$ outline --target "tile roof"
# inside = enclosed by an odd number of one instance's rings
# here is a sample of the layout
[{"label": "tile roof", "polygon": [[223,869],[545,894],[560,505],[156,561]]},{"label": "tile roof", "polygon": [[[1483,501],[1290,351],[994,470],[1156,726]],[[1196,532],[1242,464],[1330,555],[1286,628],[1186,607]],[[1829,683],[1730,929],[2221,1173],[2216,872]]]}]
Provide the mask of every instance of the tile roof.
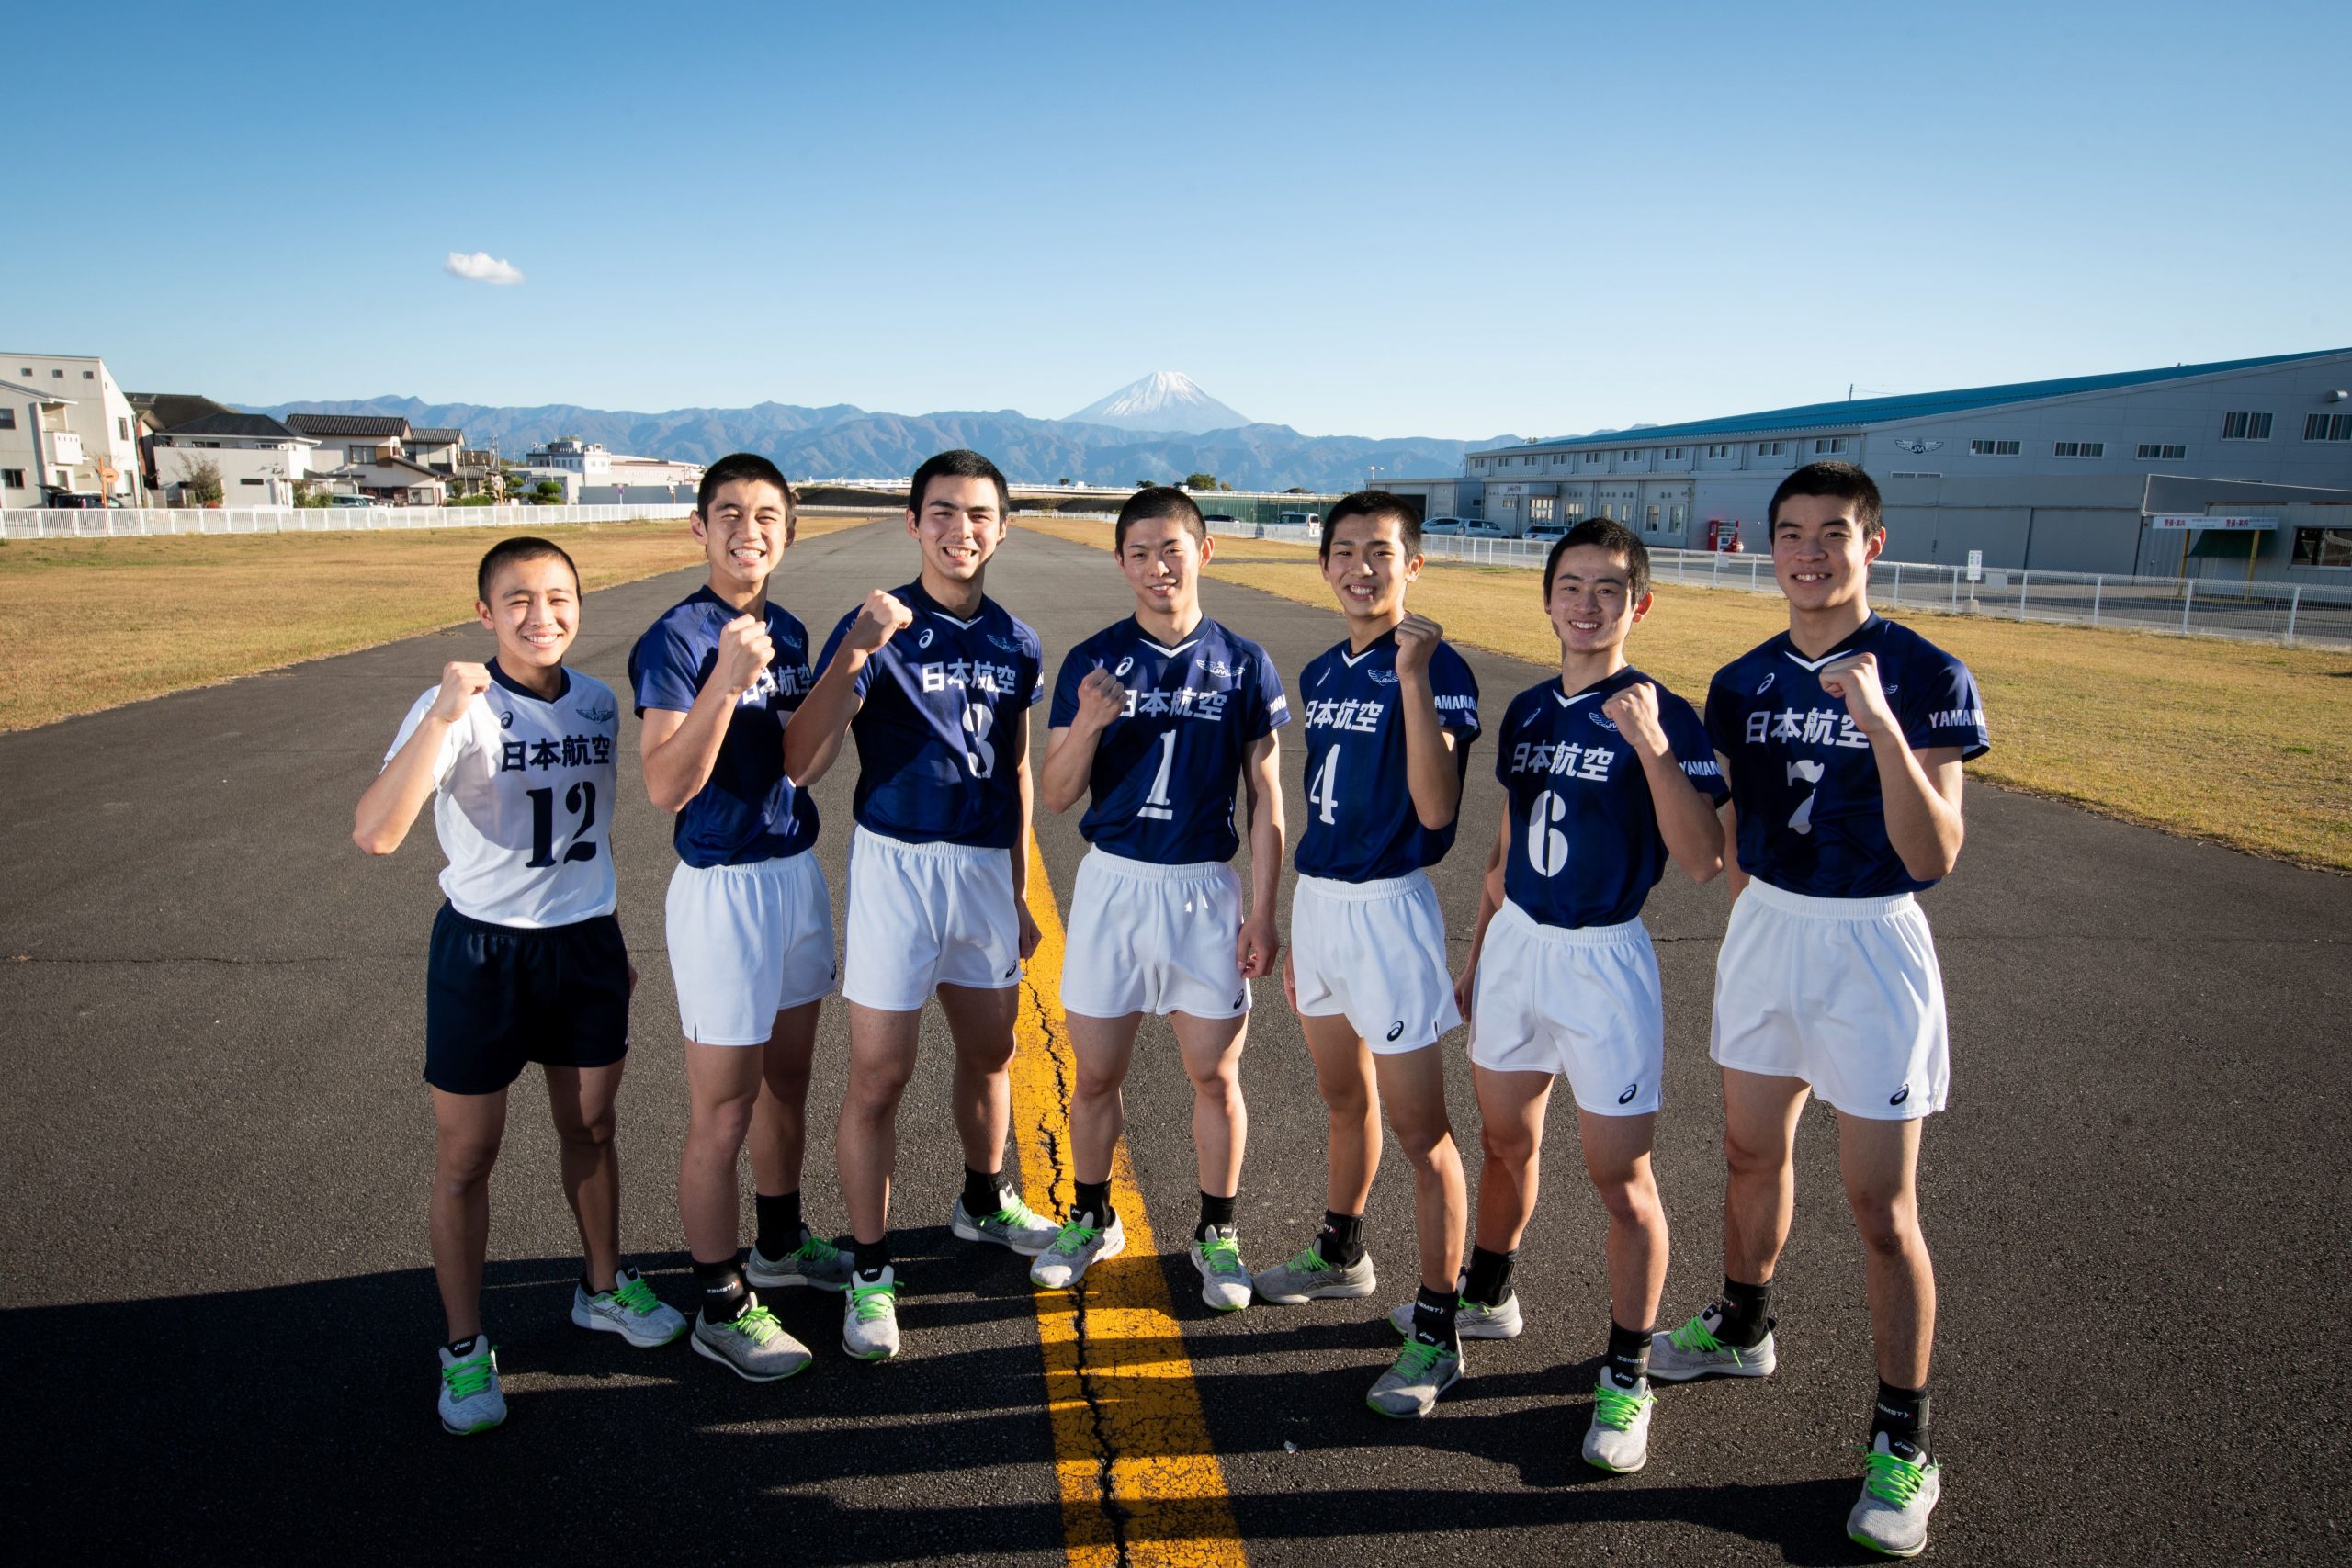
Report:
[{"label": "tile roof", "polygon": [[284,423],[303,434],[325,438],[345,437],[406,437],[411,430],[407,421],[401,417],[322,414],[296,412],[286,415]]}]

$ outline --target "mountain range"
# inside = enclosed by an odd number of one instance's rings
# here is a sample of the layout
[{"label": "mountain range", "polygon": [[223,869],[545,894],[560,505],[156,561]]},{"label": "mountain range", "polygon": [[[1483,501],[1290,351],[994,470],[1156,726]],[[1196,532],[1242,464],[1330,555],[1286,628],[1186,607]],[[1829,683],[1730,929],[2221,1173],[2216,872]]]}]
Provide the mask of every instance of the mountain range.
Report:
[{"label": "mountain range", "polygon": [[[1051,483],[1062,479],[1108,485],[1178,480],[1203,471],[1238,490],[1343,491],[1363,487],[1373,466],[1380,479],[1459,475],[1466,449],[1518,440],[1507,435],[1478,443],[1444,439],[1306,435],[1283,424],[1246,423],[1202,431],[1126,428],[1091,421],[1034,419],[1012,410],[944,412],[916,415],[873,412],[845,404],[812,408],[768,401],[744,408],[686,408],[649,413],[560,404],[526,408],[423,401],[412,397],[387,396],[357,400],[289,402],[251,410],[277,416],[302,412],[397,415],[418,426],[462,428],[469,446],[494,446],[511,461],[549,439],[568,435],[603,444],[615,452],[707,463],[733,450],[766,455],[793,479],[888,479],[907,475],[933,452],[964,446],[988,454],[1018,483]],[[1162,373],[1224,413],[1240,418],[1175,373]],[[1103,400],[1110,404],[1161,378],[1155,376]],[[1163,400],[1179,389],[1163,383]]]}]

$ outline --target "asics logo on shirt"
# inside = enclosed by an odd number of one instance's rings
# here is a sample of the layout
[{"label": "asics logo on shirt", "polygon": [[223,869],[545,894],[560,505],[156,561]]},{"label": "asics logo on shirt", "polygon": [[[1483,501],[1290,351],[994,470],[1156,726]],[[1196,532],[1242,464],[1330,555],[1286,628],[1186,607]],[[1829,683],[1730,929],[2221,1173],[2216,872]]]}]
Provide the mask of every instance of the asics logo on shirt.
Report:
[{"label": "asics logo on shirt", "polygon": [[1756,690],[1755,695],[1761,696],[1770,691],[1775,681],[1777,672],[1770,672],[1766,675]]},{"label": "asics logo on shirt", "polygon": [[1636,1096],[1639,1087],[1637,1082],[1628,1084],[1617,1098],[1617,1102],[1622,1105],[1629,1103]]},{"label": "asics logo on shirt", "polygon": [[1892,1106],[1898,1106],[1903,1104],[1907,1099],[1911,1087],[1906,1083],[1890,1098],[1888,1103]]},{"label": "asics logo on shirt", "polygon": [[1400,1038],[1404,1029],[1404,1021],[1398,1020],[1385,1034],[1386,1041],[1395,1042]]},{"label": "asics logo on shirt", "polygon": [[500,712],[500,725],[503,729],[511,729],[515,716],[511,708]]},{"label": "asics logo on shirt", "polygon": [[919,649],[927,649],[933,643],[934,637],[934,632],[933,628],[927,627],[921,633],[916,645]]},{"label": "asics logo on shirt", "polygon": [[1122,678],[1128,674],[1134,666],[1135,660],[1131,654],[1121,659],[1113,671],[1114,678]]}]

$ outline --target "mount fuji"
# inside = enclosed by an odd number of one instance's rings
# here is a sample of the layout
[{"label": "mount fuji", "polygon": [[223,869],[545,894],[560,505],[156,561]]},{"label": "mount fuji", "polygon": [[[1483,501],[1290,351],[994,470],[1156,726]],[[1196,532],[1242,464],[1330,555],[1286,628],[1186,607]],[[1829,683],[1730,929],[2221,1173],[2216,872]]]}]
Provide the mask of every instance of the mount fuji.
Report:
[{"label": "mount fuji", "polygon": [[1136,431],[1176,432],[1195,434],[1246,426],[1253,422],[1206,393],[1181,371],[1157,371],[1068,416],[1068,421]]}]

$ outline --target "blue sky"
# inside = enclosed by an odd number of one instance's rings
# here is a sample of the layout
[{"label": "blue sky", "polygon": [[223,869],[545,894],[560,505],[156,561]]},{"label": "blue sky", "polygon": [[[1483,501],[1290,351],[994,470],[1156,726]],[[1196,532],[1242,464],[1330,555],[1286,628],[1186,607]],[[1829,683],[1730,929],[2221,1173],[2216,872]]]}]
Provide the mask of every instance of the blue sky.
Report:
[{"label": "blue sky", "polygon": [[[1315,433],[1474,437],[1561,433],[1817,400],[2352,344],[2349,6],[442,6],[421,0],[390,8],[115,6],[13,29],[3,76],[17,107],[0,180],[14,242],[0,250],[0,344],[105,355],[124,384],[252,403],[399,393],[439,400],[639,408],[847,402],[900,412],[999,407],[1057,418],[1153,368],[1181,369],[1243,413]],[[448,276],[450,251],[506,259],[526,280],[503,288]]]}]

